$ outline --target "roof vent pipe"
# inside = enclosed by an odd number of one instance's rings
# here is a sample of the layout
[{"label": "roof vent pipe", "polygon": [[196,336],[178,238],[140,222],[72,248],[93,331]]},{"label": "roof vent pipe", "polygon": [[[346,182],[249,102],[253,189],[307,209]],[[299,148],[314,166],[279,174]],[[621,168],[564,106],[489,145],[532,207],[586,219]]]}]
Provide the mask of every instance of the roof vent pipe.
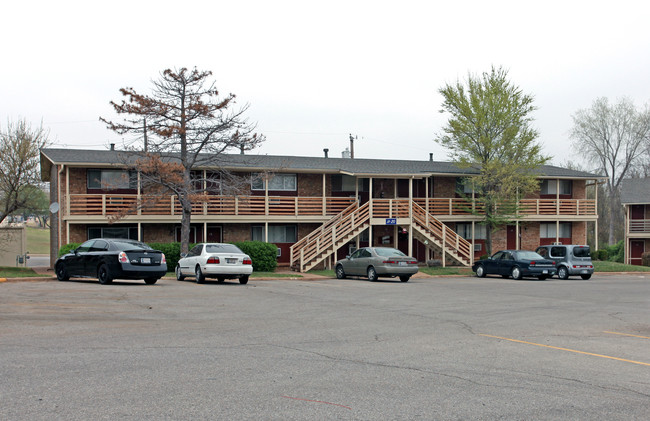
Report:
[{"label": "roof vent pipe", "polygon": [[324,154],[324,157],[327,158],[328,158],[328,154],[329,150],[328,148],[324,148],[323,150]]},{"label": "roof vent pipe", "polygon": [[433,161],[433,153],[429,153],[429,161]]},{"label": "roof vent pipe", "polygon": [[115,143],[110,143],[110,150],[113,151],[115,150]]}]

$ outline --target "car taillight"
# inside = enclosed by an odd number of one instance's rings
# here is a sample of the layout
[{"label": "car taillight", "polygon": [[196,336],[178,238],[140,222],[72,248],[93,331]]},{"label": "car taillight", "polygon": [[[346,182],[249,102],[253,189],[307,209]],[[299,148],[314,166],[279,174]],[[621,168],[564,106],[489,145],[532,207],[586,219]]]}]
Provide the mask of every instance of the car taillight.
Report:
[{"label": "car taillight", "polygon": [[162,264],[166,264],[166,258],[164,253],[162,253],[161,265]]},{"label": "car taillight", "polygon": [[243,264],[246,265],[252,265],[252,260],[249,258],[244,258],[243,260]]},{"label": "car taillight", "polygon": [[395,264],[396,262],[397,261],[390,260],[387,260],[383,261],[383,263],[388,264]]},{"label": "car taillight", "polygon": [[535,266],[536,264],[536,262],[535,261],[531,261],[529,265],[531,266]]},{"label": "car taillight", "polygon": [[121,251],[118,256],[118,261],[121,263],[128,263],[128,258],[125,252]]},{"label": "car taillight", "polygon": [[214,256],[210,257],[209,257],[207,261],[207,264],[219,264],[220,262],[219,258]]},{"label": "car taillight", "polygon": [[413,260],[413,261],[406,262],[409,264],[417,264],[417,261]]}]

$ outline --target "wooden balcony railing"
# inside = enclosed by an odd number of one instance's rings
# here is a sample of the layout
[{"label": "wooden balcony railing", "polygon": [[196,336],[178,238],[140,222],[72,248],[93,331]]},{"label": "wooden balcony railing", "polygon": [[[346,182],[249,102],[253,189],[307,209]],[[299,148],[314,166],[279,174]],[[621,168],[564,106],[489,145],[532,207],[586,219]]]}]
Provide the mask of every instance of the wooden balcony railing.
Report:
[{"label": "wooden balcony railing", "polygon": [[[251,196],[210,196],[206,202],[196,202],[192,204],[192,215],[277,215],[297,216],[314,215],[335,215],[343,211],[354,202],[355,198],[339,197],[321,197]],[[138,195],[84,194],[70,194],[69,215],[108,216],[127,210],[129,215],[138,213],[137,206]],[[155,204],[146,206],[139,210],[140,215],[181,215],[182,207],[176,196],[166,196],[159,199]]]},{"label": "wooden balcony railing", "polygon": [[[209,196],[207,202],[195,202],[192,206],[192,215],[273,215],[300,216],[335,215],[343,211],[354,202],[354,198],[336,197],[241,196]],[[111,216],[121,211],[131,209],[130,214],[136,214],[137,195],[85,194],[71,194],[69,215],[84,215]],[[519,215],[550,215],[579,216],[596,215],[596,201],[589,199],[525,199],[520,202]],[[472,202],[464,198],[417,198],[413,201],[434,216],[460,216],[472,214]],[[371,217],[380,218],[408,218],[409,212],[408,199],[373,199]],[[181,206],[176,196],[167,196],[160,199],[155,205],[144,207],[138,212],[142,215],[181,215]],[[478,201],[473,207],[480,210],[481,205]]]},{"label": "wooden balcony railing", "polygon": [[650,219],[639,220],[635,220],[631,219],[630,221],[629,219],[629,233],[646,233],[650,234]]}]

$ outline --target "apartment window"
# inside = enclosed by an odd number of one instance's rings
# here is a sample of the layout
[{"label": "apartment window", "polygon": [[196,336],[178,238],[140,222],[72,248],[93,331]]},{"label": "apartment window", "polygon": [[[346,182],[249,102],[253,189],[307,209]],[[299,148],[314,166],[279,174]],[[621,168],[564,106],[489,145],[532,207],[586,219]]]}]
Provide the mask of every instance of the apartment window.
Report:
[{"label": "apartment window", "polygon": [[467,178],[456,178],[456,192],[468,195],[471,195],[474,191],[473,185],[472,184],[471,179]]},{"label": "apartment window", "polygon": [[363,192],[369,191],[369,179],[358,179],[355,177],[347,175],[340,175],[332,175],[331,179],[332,187],[332,191],[337,192],[356,192],[356,187],[358,184],[358,191]]},{"label": "apartment window", "polygon": [[98,169],[87,169],[87,183],[88,189],[112,190],[137,189],[137,173],[133,171]]},{"label": "apartment window", "polygon": [[[467,240],[472,240],[472,223],[456,223],[456,230],[457,234]],[[486,226],[479,224],[475,224],[475,239],[486,239],[487,235],[486,234]]]},{"label": "apartment window", "polygon": [[540,223],[540,238],[571,238],[572,235],[571,230],[571,222],[559,223],[559,235],[557,235],[557,227],[556,223]]},{"label": "apartment window", "polygon": [[[297,178],[296,174],[276,174],[268,180],[268,189],[274,191],[297,191]],[[251,186],[252,190],[264,190],[264,181],[262,177],[258,174],[254,174],[253,177]]]},{"label": "apartment window", "polygon": [[137,227],[89,227],[87,231],[88,235],[88,239],[99,238],[131,239],[138,240],[138,231]]},{"label": "apartment window", "polygon": [[[557,179],[546,179],[542,181],[540,188],[540,193],[543,195],[554,195],[558,193],[557,186],[558,188]],[[559,180],[559,195],[572,195],[572,180]]]},{"label": "apartment window", "polygon": [[[294,225],[268,225],[268,232],[269,238],[267,242],[272,243],[295,243],[297,240],[297,227]],[[257,226],[252,226],[251,235],[253,241],[266,241],[264,238],[264,226],[256,225]]]}]

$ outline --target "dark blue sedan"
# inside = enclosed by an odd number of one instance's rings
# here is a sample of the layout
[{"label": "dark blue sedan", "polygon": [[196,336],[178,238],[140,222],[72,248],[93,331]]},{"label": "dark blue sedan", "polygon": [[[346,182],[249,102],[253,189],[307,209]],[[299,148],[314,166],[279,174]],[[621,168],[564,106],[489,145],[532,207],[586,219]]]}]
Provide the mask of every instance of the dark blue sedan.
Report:
[{"label": "dark blue sedan", "polygon": [[487,259],[475,262],[472,268],[477,277],[484,277],[489,274],[500,275],[505,278],[511,277],[516,280],[522,279],[524,277],[536,277],[541,280],[543,280],[556,274],[555,261],[545,259],[537,253],[532,251],[518,250],[502,250]]}]

